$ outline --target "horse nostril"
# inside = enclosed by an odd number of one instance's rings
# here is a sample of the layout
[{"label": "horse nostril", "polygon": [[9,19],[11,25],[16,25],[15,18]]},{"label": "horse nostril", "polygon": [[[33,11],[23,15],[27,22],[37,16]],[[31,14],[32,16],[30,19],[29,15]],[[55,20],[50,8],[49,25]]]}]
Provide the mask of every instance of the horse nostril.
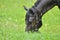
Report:
[{"label": "horse nostril", "polygon": [[39,30],[37,29],[33,30],[37,32]]}]

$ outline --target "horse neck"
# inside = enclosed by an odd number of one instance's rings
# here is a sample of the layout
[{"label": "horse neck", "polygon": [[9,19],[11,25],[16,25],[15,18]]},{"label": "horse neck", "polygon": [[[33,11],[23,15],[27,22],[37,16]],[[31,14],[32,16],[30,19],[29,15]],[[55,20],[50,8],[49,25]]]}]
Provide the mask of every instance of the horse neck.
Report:
[{"label": "horse neck", "polygon": [[[41,7],[42,4],[38,4],[42,1],[37,1],[34,6],[31,7],[33,8],[31,8],[34,13],[38,13],[38,14],[40,17],[48,11],[53,8],[56,4],[56,3],[52,1],[53,2],[51,2],[47,5],[48,4],[44,4],[47,6],[43,6]],[[40,8],[43,8],[42,11]],[[37,7],[39,6],[39,10]]]},{"label": "horse neck", "polygon": [[38,0],[34,3],[34,7],[33,5],[32,8],[37,7],[37,6],[40,2],[42,0]]}]

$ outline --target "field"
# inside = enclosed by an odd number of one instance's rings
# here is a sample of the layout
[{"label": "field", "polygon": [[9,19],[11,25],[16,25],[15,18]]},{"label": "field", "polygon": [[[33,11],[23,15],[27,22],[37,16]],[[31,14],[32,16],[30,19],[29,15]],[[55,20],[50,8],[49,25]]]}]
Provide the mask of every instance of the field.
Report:
[{"label": "field", "polygon": [[49,11],[43,16],[42,21],[43,19],[43,24],[39,31],[39,33],[35,32],[33,33],[29,33],[25,32],[25,16],[26,12],[23,7],[23,5],[25,5],[29,8],[33,5],[36,0],[0,0],[0,40],[60,40],[60,11],[57,6],[56,6]]}]

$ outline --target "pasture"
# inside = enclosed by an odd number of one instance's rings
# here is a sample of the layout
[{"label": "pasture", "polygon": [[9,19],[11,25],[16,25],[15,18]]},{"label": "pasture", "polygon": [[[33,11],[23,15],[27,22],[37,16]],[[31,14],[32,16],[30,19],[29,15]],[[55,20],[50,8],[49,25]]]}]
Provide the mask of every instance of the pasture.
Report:
[{"label": "pasture", "polygon": [[43,16],[42,21],[43,19],[43,24],[38,33],[36,32],[30,33],[32,32],[29,33],[25,32],[25,16],[26,12],[23,7],[23,5],[25,5],[29,8],[33,5],[36,0],[0,0],[0,40],[60,40],[60,11],[57,6],[56,6],[49,11]]}]

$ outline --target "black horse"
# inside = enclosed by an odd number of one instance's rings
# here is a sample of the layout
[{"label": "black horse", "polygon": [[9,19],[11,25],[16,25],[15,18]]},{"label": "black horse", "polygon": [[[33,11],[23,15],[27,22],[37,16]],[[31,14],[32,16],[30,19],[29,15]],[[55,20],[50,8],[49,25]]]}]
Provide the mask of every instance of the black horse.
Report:
[{"label": "black horse", "polygon": [[33,7],[32,5],[32,7],[28,9],[28,8],[24,6],[25,10],[27,11],[25,20],[26,22],[26,29],[24,30],[29,31],[38,31],[39,29],[42,25],[42,17],[47,11],[51,9],[55,6],[58,6],[59,10],[60,8],[60,0],[37,0],[34,5]]}]

